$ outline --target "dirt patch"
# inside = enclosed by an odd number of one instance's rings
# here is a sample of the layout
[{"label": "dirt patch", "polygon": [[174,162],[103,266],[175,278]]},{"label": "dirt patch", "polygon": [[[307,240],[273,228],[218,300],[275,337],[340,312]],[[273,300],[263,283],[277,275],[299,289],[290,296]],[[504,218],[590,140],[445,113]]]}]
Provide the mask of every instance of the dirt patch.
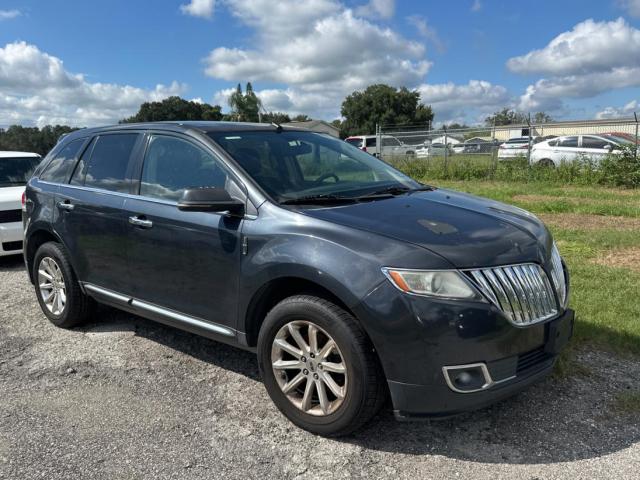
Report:
[{"label": "dirt patch", "polygon": [[536,214],[542,221],[549,226],[559,228],[573,230],[598,230],[605,229],[621,231],[627,231],[640,230],[640,218],[633,217],[609,216],[589,214],[569,213],[559,213],[555,214]]},{"label": "dirt patch", "polygon": [[631,247],[633,248],[628,248],[611,251],[595,259],[594,263],[605,266],[625,268],[640,272],[640,247]]},{"label": "dirt patch", "polygon": [[623,198],[599,198],[577,197],[568,196],[548,195],[524,194],[522,195],[515,195],[511,198],[516,202],[531,203],[537,203],[560,202],[572,205],[609,205],[616,206],[623,205],[636,204],[635,199],[630,200],[628,195],[622,195]]}]

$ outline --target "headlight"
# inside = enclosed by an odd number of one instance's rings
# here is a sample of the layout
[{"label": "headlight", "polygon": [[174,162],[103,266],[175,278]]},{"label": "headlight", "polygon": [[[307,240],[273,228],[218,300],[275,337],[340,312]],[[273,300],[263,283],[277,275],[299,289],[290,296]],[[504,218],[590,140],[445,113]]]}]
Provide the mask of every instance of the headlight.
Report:
[{"label": "headlight", "polygon": [[443,270],[425,271],[427,270],[408,270],[388,268],[382,268],[383,272],[396,288],[406,293],[418,295],[430,296],[448,298],[463,299],[484,301],[484,297],[476,291],[470,283],[465,279],[461,273],[451,270],[447,271]]}]

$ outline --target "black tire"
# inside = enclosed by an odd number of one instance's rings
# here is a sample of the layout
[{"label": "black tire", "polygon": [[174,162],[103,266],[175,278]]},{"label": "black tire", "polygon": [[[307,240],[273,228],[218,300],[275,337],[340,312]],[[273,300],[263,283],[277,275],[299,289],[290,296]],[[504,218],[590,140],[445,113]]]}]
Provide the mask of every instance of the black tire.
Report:
[{"label": "black tire", "polygon": [[542,159],[537,163],[541,166],[547,168],[555,168],[556,165],[555,164],[551,159],[548,159],[544,158],[546,159]]},{"label": "black tire", "polygon": [[[32,275],[34,280],[36,295],[41,308],[46,317],[55,325],[62,328],[72,328],[85,322],[91,315],[94,309],[95,302],[83,293],[69,261],[68,256],[63,246],[55,242],[47,242],[39,247],[34,258]],[[60,313],[56,314],[46,306],[42,291],[39,286],[39,268],[44,257],[52,259],[59,268],[62,275],[66,296],[66,301]]]},{"label": "black tire", "polygon": [[[349,434],[361,427],[377,413],[386,400],[387,390],[378,359],[368,338],[356,320],[348,313],[329,301],[309,295],[298,295],[283,300],[268,313],[260,330],[258,342],[258,356],[260,372],[269,395],[281,412],[296,425],[310,432],[325,436],[340,436]],[[323,416],[314,416],[295,406],[283,392],[274,374],[271,357],[273,342],[279,330],[290,322],[302,320],[308,321],[319,327],[332,337],[339,348],[349,381],[344,398],[336,410]]]}]

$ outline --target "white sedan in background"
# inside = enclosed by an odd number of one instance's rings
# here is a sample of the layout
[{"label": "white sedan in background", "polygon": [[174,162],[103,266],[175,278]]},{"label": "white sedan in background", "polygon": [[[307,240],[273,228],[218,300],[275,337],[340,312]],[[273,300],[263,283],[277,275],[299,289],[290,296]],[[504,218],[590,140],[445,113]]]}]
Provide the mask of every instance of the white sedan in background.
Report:
[{"label": "white sedan in background", "polygon": [[432,143],[430,144],[424,144],[416,149],[415,154],[417,158],[425,158],[433,156],[444,156],[446,150],[450,155],[451,151],[451,147],[449,145],[448,149],[443,143]]},{"label": "white sedan in background", "polygon": [[0,256],[12,255],[22,253],[23,244],[22,207],[22,196],[25,186],[33,171],[42,159],[37,153],[22,152],[0,151]]},{"label": "white sedan in background", "polygon": [[500,145],[498,149],[498,158],[501,159],[513,158],[522,157],[526,157],[528,153],[529,141],[530,141],[529,137],[515,137],[517,138],[512,138],[505,142]]},{"label": "white sedan in background", "polygon": [[531,164],[538,163],[549,166],[558,166],[563,162],[570,162],[581,159],[587,159],[597,163],[608,155],[613,154],[620,154],[624,146],[633,146],[634,143],[624,138],[613,135],[603,134],[605,135],[578,135],[558,137],[541,142],[534,145],[531,152]]}]

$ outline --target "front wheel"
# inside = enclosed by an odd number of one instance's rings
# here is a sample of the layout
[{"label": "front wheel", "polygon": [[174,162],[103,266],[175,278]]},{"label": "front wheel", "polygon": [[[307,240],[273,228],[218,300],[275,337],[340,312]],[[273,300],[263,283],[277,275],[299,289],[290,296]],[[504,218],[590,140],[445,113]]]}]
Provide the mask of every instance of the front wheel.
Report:
[{"label": "front wheel", "polygon": [[368,339],[355,319],[341,308],[323,299],[311,296],[301,295],[285,299],[273,308],[266,317],[259,334],[258,347],[259,366],[268,393],[280,411],[299,427],[314,433],[329,436],[337,436],[349,434],[371,419],[383,404],[386,391],[378,362]]}]

